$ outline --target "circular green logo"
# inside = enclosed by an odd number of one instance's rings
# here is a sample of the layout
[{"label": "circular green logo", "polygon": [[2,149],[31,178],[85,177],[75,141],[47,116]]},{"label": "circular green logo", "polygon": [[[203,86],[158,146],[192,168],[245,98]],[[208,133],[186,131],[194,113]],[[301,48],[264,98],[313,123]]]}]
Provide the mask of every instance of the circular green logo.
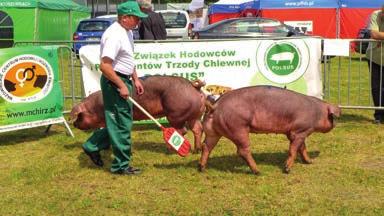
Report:
[{"label": "circular green logo", "polygon": [[298,51],[292,44],[287,43],[283,43],[281,44],[277,44],[273,46],[270,47],[265,56],[266,57],[265,61],[269,70],[273,72],[274,74],[282,76],[284,75],[288,75],[295,71],[298,67],[300,62]]},{"label": "circular green logo", "polygon": [[280,84],[287,84],[295,81],[299,79],[306,71],[309,65],[310,61],[310,54],[309,49],[304,40],[296,39],[290,40],[280,40],[282,41],[270,40],[262,41],[258,47],[256,55],[256,63],[259,70],[263,76],[272,82]]}]

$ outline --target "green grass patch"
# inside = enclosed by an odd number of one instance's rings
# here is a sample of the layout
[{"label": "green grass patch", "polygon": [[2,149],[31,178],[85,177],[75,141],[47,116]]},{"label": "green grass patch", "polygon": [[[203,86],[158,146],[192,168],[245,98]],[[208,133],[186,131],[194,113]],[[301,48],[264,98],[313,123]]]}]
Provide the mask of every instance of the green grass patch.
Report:
[{"label": "green grass patch", "polygon": [[[310,156],[314,159],[314,164],[306,165],[297,160],[290,174],[283,174],[282,169],[287,156],[288,140],[282,135],[252,135],[252,153],[261,171],[261,176],[253,176],[244,161],[236,155],[235,145],[223,138],[211,154],[206,173],[197,172],[197,166],[200,155],[192,154],[185,158],[168,153],[159,130],[145,126],[135,127],[133,134],[133,165],[143,169],[141,176],[118,176],[108,173],[112,157],[111,149],[101,153],[106,164],[104,168],[96,168],[81,150],[81,145],[91,134],[74,129],[75,139],[71,138],[65,134],[65,128],[60,125],[53,126],[49,134],[44,134],[44,127],[1,134],[0,155],[0,215],[165,215],[337,215],[382,215],[384,211],[384,158],[384,136],[381,132],[384,126],[371,124],[371,111],[357,111],[347,110],[339,120],[336,128],[328,134],[312,134],[307,141]],[[187,138],[192,140],[192,135],[189,131]]]}]

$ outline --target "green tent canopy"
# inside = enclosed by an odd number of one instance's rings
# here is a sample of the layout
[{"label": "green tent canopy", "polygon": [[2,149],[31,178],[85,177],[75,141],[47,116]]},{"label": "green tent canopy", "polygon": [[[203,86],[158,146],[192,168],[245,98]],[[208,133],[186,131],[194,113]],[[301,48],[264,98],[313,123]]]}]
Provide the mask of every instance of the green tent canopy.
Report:
[{"label": "green tent canopy", "polygon": [[90,17],[90,10],[86,7],[78,4],[70,0],[9,0],[0,2],[0,48],[13,46],[13,42],[24,41],[67,41],[72,39],[72,36],[80,20]]}]

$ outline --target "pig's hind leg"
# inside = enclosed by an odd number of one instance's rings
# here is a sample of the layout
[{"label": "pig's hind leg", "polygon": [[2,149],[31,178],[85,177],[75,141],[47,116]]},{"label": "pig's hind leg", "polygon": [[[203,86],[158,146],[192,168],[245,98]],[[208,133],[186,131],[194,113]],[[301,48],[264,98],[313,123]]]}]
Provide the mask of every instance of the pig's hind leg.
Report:
[{"label": "pig's hind leg", "polygon": [[194,136],[194,153],[197,153],[201,151],[202,150],[201,141],[203,129],[203,127],[200,121],[198,120],[193,120],[188,122],[188,125],[191,129]]},{"label": "pig's hind leg", "polygon": [[300,150],[300,155],[301,153],[301,149],[299,149],[303,145],[305,149],[305,139],[307,136],[307,134],[305,133],[300,133],[298,134],[292,133],[287,136],[290,141],[289,151],[288,154],[288,158],[285,164],[285,167],[284,172],[289,173],[292,167],[297,156],[297,152]]},{"label": "pig's hind leg", "polygon": [[205,171],[208,158],[212,150],[216,145],[221,137],[221,136],[214,134],[216,135],[208,134],[206,132],[206,135],[202,149],[201,157],[199,163],[199,171],[201,172]]},{"label": "pig's hind leg", "polygon": [[250,148],[249,131],[245,130],[246,131],[238,131],[234,132],[232,137],[230,139],[236,144],[237,148],[237,154],[245,160],[250,168],[253,174],[257,175],[260,173],[258,169],[255,161],[251,153]]},{"label": "pig's hind leg", "polygon": [[304,163],[309,164],[311,164],[313,162],[311,158],[309,156],[307,152],[305,141],[303,141],[303,142],[299,148],[299,152],[302,159]]}]

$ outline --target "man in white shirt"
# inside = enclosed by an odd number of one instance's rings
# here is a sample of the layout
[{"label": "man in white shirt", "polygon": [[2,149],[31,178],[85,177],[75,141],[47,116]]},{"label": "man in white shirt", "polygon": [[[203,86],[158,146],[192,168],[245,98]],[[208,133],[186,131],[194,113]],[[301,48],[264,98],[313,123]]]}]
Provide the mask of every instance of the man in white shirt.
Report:
[{"label": "man in white shirt", "polygon": [[144,90],[136,72],[133,53],[133,34],[131,30],[138,25],[140,18],[144,18],[148,16],[141,11],[136,1],[128,1],[118,5],[118,21],[112,24],[104,33],[101,39],[100,52],[100,69],[102,72],[102,76],[100,80],[104,103],[106,128],[100,129],[94,132],[92,136],[83,145],[83,149],[96,166],[104,166],[99,151],[108,148],[111,144],[114,157],[110,171],[115,174],[129,175],[141,173],[140,169],[130,166],[131,156],[131,132],[133,116],[132,111],[132,103],[127,100],[132,91],[133,85],[138,94],[142,94]]}]

